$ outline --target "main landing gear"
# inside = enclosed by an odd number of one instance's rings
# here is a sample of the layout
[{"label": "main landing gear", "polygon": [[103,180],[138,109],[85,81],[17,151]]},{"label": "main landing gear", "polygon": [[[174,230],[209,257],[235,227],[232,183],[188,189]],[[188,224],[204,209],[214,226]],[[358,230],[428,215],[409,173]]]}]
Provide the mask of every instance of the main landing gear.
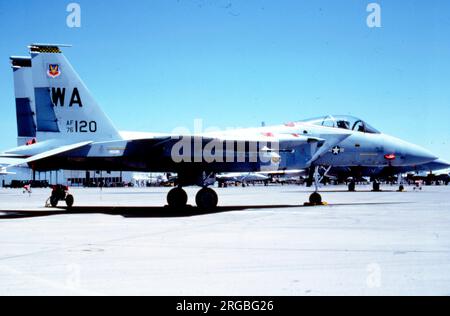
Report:
[{"label": "main landing gear", "polygon": [[167,199],[167,200],[169,207],[174,208],[182,208],[186,207],[188,199],[187,193],[180,187],[177,187],[168,192]]},{"label": "main landing gear", "polygon": [[196,198],[196,203],[199,209],[204,210],[209,210],[214,209],[217,207],[218,203],[218,197],[216,192],[210,188],[204,187],[197,193]]},{"label": "main landing gear", "polygon": [[[216,192],[210,188],[204,187],[196,194],[196,203],[198,208],[203,211],[213,210],[217,207],[218,203],[218,196]],[[167,196],[168,207],[175,209],[184,208],[187,206],[188,197],[186,191],[181,187],[176,187],[169,192]]]},{"label": "main landing gear", "polygon": [[399,187],[398,192],[404,192],[405,190],[405,188],[403,184],[403,178],[401,174],[398,174],[398,178],[397,183],[398,181]]},{"label": "main landing gear", "polygon": [[381,192],[380,185],[380,183],[376,180],[374,180],[372,184],[372,188],[373,186],[372,191],[375,192]]},{"label": "main landing gear", "polygon": [[355,192],[356,190],[356,183],[353,179],[348,185],[348,191],[351,192]]}]

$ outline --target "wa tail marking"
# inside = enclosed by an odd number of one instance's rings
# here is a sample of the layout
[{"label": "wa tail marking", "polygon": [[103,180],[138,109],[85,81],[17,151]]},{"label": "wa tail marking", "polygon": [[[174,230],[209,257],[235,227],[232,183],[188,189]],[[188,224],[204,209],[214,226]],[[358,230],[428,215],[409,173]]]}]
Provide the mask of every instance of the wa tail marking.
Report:
[{"label": "wa tail marking", "polygon": [[[65,106],[66,94],[66,88],[52,88],[51,93],[52,100],[54,107],[59,106],[63,107]],[[78,90],[79,89],[75,87],[72,92],[69,104],[69,107],[73,107],[74,105],[78,105],[80,108],[83,107],[83,104]]]}]

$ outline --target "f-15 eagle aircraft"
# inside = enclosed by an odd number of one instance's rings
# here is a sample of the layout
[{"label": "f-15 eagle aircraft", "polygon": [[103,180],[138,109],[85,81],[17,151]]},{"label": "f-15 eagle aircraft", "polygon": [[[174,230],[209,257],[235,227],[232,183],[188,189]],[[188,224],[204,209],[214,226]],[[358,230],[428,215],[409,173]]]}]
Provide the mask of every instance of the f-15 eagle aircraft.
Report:
[{"label": "f-15 eagle aircraft", "polygon": [[220,174],[216,175],[216,179],[220,182],[224,183],[228,181],[240,182],[244,185],[248,183],[257,182],[265,182],[270,180],[269,176],[266,175],[261,173],[227,173],[223,174]]},{"label": "f-15 eagle aircraft", "polygon": [[[312,169],[318,179],[318,166],[330,164],[372,166],[406,166],[434,161],[436,157],[420,147],[378,132],[361,120],[357,120],[354,125],[338,126],[344,122],[334,120],[334,125],[319,123],[315,121],[295,122],[276,126],[207,133],[195,135],[119,132],[101,109],[61,51],[62,45],[34,44],[29,47],[31,57],[11,57],[14,77],[20,146],[9,150],[0,155],[1,173],[6,173],[9,168],[25,164],[38,171],[57,170],[93,170],[159,172],[172,172],[178,174],[178,186],[168,193],[167,200],[170,207],[184,207],[188,199],[183,187],[193,185],[202,187],[195,197],[199,209],[211,209],[218,205],[218,195],[208,186],[212,177],[219,173]],[[321,195],[315,192],[310,197],[310,202],[317,205],[321,202]]]},{"label": "f-15 eagle aircraft", "polygon": [[[442,159],[433,158],[433,155],[420,147],[386,135],[382,133],[360,119],[350,116],[333,116],[329,115],[327,116],[303,121],[304,123],[350,130],[361,132],[359,133],[354,133],[316,161],[315,164],[323,166],[321,174],[341,179],[365,177],[372,177],[374,191],[379,191],[379,185],[378,180],[387,176],[398,176],[399,180],[399,191],[402,191],[401,174],[414,171],[428,171],[430,172],[449,168],[450,164]],[[395,142],[395,150],[388,154],[384,154],[387,149],[380,140],[380,138],[386,138],[390,142]],[[353,191],[355,188],[355,182],[351,181],[349,185],[349,190]],[[390,163],[400,159],[403,163]],[[431,159],[426,161],[425,157],[429,157]]]}]

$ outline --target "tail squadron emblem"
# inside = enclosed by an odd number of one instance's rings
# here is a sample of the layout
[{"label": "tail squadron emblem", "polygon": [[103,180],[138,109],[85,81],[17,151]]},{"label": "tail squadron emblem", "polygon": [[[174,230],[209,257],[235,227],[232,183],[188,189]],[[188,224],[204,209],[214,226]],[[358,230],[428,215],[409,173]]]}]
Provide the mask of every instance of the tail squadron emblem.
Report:
[{"label": "tail squadron emblem", "polygon": [[58,64],[49,64],[49,68],[47,72],[47,75],[52,78],[54,78],[59,77],[61,73],[60,68]]}]

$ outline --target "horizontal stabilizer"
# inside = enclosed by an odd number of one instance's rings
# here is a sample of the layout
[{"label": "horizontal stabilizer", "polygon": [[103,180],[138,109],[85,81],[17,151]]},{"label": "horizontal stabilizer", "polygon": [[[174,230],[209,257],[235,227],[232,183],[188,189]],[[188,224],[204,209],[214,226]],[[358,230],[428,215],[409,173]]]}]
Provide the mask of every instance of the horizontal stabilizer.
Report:
[{"label": "horizontal stabilizer", "polygon": [[0,157],[0,167],[2,167],[1,171],[2,170],[5,168],[7,168],[14,165],[16,166],[22,164],[24,160],[24,158],[3,157]]},{"label": "horizontal stabilizer", "polygon": [[14,175],[17,173],[11,172],[7,172],[6,170],[0,169],[0,176],[9,175]]},{"label": "horizontal stabilizer", "polygon": [[0,172],[5,172],[9,168],[16,167],[25,164],[29,164],[29,163],[41,160],[64,153],[90,145],[92,141],[83,142],[64,146],[62,146],[52,150],[46,151],[42,153],[23,159],[5,158],[0,158],[0,164],[7,165],[2,168]]}]

